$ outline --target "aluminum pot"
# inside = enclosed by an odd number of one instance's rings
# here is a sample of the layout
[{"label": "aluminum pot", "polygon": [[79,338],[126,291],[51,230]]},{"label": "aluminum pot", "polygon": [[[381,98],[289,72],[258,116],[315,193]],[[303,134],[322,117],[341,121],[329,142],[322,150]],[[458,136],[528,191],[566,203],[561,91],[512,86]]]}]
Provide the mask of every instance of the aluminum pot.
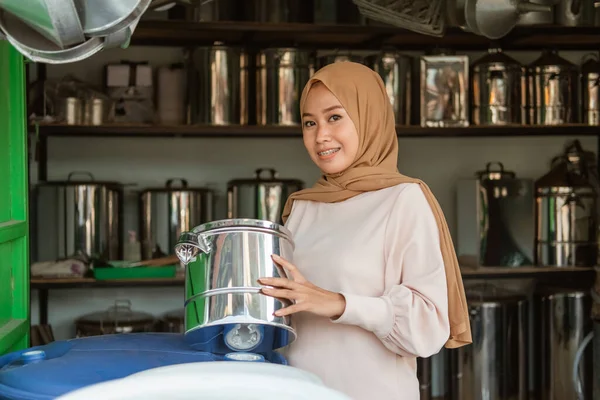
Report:
[{"label": "aluminum pot", "polygon": [[597,53],[594,53],[585,57],[581,66],[582,109],[582,119],[585,124],[592,125],[600,125],[600,59]]},{"label": "aluminum pot", "polygon": [[188,120],[190,124],[210,124],[214,125],[247,124],[248,112],[248,56],[246,52],[239,48],[230,47],[219,45],[195,48],[188,56],[188,90],[189,112]]},{"label": "aluminum pot", "polygon": [[301,124],[300,107],[300,98],[305,85],[311,76],[312,60],[312,52],[290,48],[273,48],[260,51],[256,60],[256,87],[257,125],[297,125]]},{"label": "aluminum pot", "polygon": [[536,125],[554,125],[578,122],[578,78],[579,74],[578,67],[560,56],[553,50],[545,50],[539,58],[528,66],[528,93],[529,123]]},{"label": "aluminum pot", "polygon": [[[163,188],[150,188],[143,191],[139,195],[142,255],[142,259],[147,260],[172,254],[174,247],[182,232],[189,231],[195,226],[214,220],[214,192],[207,188],[189,188],[186,179],[169,179]],[[174,186],[175,181],[179,181],[182,186]]]},{"label": "aluminum pot", "polygon": [[76,337],[82,337],[112,334],[150,332],[154,330],[155,321],[153,316],[149,313],[132,311],[130,300],[117,300],[114,305],[103,311],[90,313],[76,319],[75,323],[76,327]]},{"label": "aluminum pot", "polygon": [[[39,261],[52,261],[80,253],[93,259],[112,260],[120,260],[123,256],[122,206],[123,202],[123,185],[116,182],[96,181],[91,173],[71,172],[66,181],[50,181],[41,183],[36,186],[34,198],[37,216],[34,229],[37,245],[37,254],[35,258]],[[71,179],[78,174],[86,174],[90,180],[77,180]]]},{"label": "aluminum pot", "polygon": [[295,340],[296,335],[289,316],[275,317],[273,312],[290,304],[262,294],[257,280],[262,277],[286,277],[286,272],[272,261],[271,255],[276,254],[292,261],[294,245],[291,233],[283,226],[268,221],[248,219],[227,219],[204,224],[184,233],[175,248],[178,258],[186,267],[185,310],[185,333],[187,342],[194,348],[218,354],[224,354],[233,351],[266,352],[286,346]]},{"label": "aluminum pot", "polygon": [[471,75],[472,99],[472,122],[476,125],[497,125],[520,124],[526,121],[526,98],[525,94],[526,82],[525,68],[514,59],[504,54],[500,48],[490,48],[487,55],[473,63]]},{"label": "aluminum pot", "polygon": [[[281,216],[285,202],[291,193],[303,189],[304,185],[302,181],[294,179],[282,179],[278,178],[276,170],[272,169],[256,169],[254,179],[237,179],[228,182],[227,199],[228,207],[227,218],[249,218],[272,221],[272,222],[281,223]],[[270,174],[266,177],[262,176],[264,171]]]},{"label": "aluminum pot", "polygon": [[393,52],[384,52],[376,55],[367,57],[365,61],[367,65],[380,75],[385,86],[388,96],[393,107],[395,119],[397,125],[410,125],[411,118],[412,74],[412,67],[413,62],[410,57]]}]

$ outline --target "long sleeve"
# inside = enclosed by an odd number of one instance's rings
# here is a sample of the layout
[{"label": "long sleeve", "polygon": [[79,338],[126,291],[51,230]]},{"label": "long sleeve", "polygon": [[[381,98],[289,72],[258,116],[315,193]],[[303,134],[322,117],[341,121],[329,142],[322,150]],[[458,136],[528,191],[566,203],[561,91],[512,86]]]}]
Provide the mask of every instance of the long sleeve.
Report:
[{"label": "long sleeve", "polygon": [[438,228],[431,209],[423,193],[418,185],[407,185],[399,194],[388,218],[385,234],[385,292],[379,297],[363,296],[342,292],[346,300],[346,310],[334,323],[356,325],[374,333],[390,351],[405,356],[428,357],[438,352],[447,340],[450,332],[449,325],[446,278],[440,246]]}]

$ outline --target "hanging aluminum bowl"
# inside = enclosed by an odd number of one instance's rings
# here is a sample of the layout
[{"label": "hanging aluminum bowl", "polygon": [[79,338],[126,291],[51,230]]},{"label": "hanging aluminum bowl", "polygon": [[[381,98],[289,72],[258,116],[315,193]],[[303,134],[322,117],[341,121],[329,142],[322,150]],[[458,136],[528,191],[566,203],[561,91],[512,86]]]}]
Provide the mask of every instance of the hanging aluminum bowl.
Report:
[{"label": "hanging aluminum bowl", "polygon": [[275,311],[291,304],[262,294],[257,280],[262,277],[285,277],[287,273],[272,261],[271,255],[276,254],[288,260],[292,260],[294,245],[291,234],[286,228],[273,222],[251,219],[227,219],[204,224],[182,234],[175,248],[177,256],[186,267],[185,312],[185,333],[187,342],[195,349],[220,354],[236,351],[259,353],[271,351],[286,346],[295,340],[296,336],[289,316],[279,317],[272,315]]}]

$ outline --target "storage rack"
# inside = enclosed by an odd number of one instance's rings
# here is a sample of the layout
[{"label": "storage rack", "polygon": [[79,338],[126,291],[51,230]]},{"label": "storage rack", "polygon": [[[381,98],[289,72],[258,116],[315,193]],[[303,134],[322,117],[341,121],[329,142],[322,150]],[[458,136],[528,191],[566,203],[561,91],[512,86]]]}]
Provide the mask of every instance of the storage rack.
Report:
[{"label": "storage rack", "polygon": [[[222,22],[192,23],[179,21],[143,20],[138,25],[132,39],[131,46],[160,46],[177,47],[211,45],[216,42],[253,48],[284,47],[330,49],[375,50],[383,48],[420,51],[436,47],[467,51],[481,51],[497,45],[504,50],[539,50],[550,45],[560,50],[584,50],[597,51],[600,38],[600,27],[518,26],[509,35],[495,41],[451,27],[443,38],[432,37],[393,27],[290,23]],[[112,125],[102,126],[42,125],[30,128],[31,133],[37,131],[37,149],[39,160],[38,181],[47,181],[47,153],[48,139],[61,136],[96,137],[132,137],[147,138],[170,137],[197,138],[301,138],[300,127],[274,126],[197,126]],[[600,154],[600,126],[571,124],[556,126],[472,126],[461,128],[425,128],[413,125],[397,127],[398,136],[415,138],[563,136],[597,136],[597,154]],[[463,279],[533,278],[546,281],[569,282],[592,285],[595,274],[594,268],[533,268],[503,268],[463,269]],[[84,278],[59,280],[31,279],[31,289],[39,290],[40,324],[46,324],[48,315],[48,291],[54,289],[115,287],[133,287],[183,286],[183,278],[105,281]],[[39,79],[43,81],[46,75],[44,64],[37,65]]]}]

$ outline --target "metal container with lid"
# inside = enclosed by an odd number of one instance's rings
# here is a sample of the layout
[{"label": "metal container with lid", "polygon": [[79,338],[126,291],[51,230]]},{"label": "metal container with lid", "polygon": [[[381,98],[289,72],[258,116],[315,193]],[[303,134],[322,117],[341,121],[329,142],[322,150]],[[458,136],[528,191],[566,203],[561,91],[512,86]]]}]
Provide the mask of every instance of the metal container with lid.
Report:
[{"label": "metal container with lid", "polygon": [[310,78],[313,64],[312,57],[312,52],[293,48],[272,48],[262,50],[257,54],[256,63],[256,117],[258,125],[299,125],[301,121],[300,108],[299,102],[305,85]]},{"label": "metal container with lid", "polygon": [[582,122],[589,125],[600,125],[600,59],[597,53],[592,53],[584,58],[581,68],[582,110]]},{"label": "metal container with lid", "polygon": [[143,312],[132,311],[130,300],[116,300],[114,305],[103,311],[96,312],[85,315],[76,319],[75,324],[76,325],[77,337],[104,335],[123,333],[150,332],[154,330],[155,319],[151,314]]},{"label": "metal container with lid", "polygon": [[280,317],[272,315],[275,311],[291,304],[286,300],[281,300],[261,294],[258,279],[264,277],[287,277],[286,272],[271,259],[274,253],[292,262],[294,247],[291,232],[281,225],[269,221],[250,219],[226,219],[201,225],[188,232],[184,232],[175,248],[178,258],[186,267],[185,308],[185,339],[196,349],[218,354],[233,351],[247,351],[259,353],[283,347],[294,341],[296,335],[289,316]]},{"label": "metal container with lid", "polygon": [[411,116],[412,76],[412,67],[413,61],[411,57],[394,52],[383,52],[379,54],[370,56],[365,59],[365,63],[376,72],[379,74],[383,81],[388,96],[393,107],[396,124],[401,125],[410,125],[411,121]]},{"label": "metal container with lid", "polygon": [[248,54],[240,48],[225,46],[217,42],[214,46],[194,48],[188,56],[188,89],[189,113],[188,120],[190,124],[232,125],[241,124],[247,124],[248,120]]},{"label": "metal container with lid", "polygon": [[472,122],[476,125],[496,125],[519,124],[526,121],[526,79],[525,68],[515,60],[503,53],[501,49],[491,48],[486,55],[475,62],[472,67],[471,77],[472,97]]},{"label": "metal container with lid", "polygon": [[[256,169],[254,179],[236,179],[228,182],[227,196],[228,210],[227,212],[228,218],[252,218],[280,223],[284,205],[287,199],[292,193],[303,189],[304,185],[302,181],[295,179],[280,179],[275,169]],[[270,173],[267,177],[262,176],[264,172]]]},{"label": "metal container with lid", "polygon": [[528,323],[528,304],[525,296],[515,292],[500,289],[492,285],[484,284],[471,288],[465,287],[474,342],[470,345],[450,351],[451,378],[450,383],[451,398],[463,400],[528,400],[528,353],[527,349]]},{"label": "metal container with lid", "polygon": [[[97,181],[90,172],[71,172],[65,181],[49,181],[39,183],[35,189],[34,199],[36,212],[34,231],[37,247],[37,253],[34,258],[38,261],[51,261],[80,254],[92,259],[111,260],[121,260],[123,255],[123,237],[122,218],[123,184],[110,181]],[[87,175],[89,180],[76,180],[72,178],[79,174]]]},{"label": "metal container with lid", "polygon": [[576,65],[559,56],[555,50],[545,50],[540,57],[528,66],[528,99],[527,103],[529,116],[529,123],[535,125],[554,125],[578,122],[578,81],[579,71]]},{"label": "metal container with lid", "polygon": [[580,142],[576,140],[569,144],[562,155],[554,158],[551,164],[551,170],[535,182],[536,198],[536,258],[535,263],[540,266],[570,267],[575,266],[593,266],[597,264],[598,244],[598,200],[599,186],[594,153],[582,150]]},{"label": "metal container with lid", "polygon": [[[173,249],[182,232],[190,230],[195,226],[214,220],[214,193],[211,189],[202,187],[198,188],[190,187],[185,179],[169,179],[163,188],[152,188],[146,189],[139,194],[141,243],[142,247],[142,259],[147,260],[173,254]],[[181,186],[174,185],[175,181],[179,181]]]}]

